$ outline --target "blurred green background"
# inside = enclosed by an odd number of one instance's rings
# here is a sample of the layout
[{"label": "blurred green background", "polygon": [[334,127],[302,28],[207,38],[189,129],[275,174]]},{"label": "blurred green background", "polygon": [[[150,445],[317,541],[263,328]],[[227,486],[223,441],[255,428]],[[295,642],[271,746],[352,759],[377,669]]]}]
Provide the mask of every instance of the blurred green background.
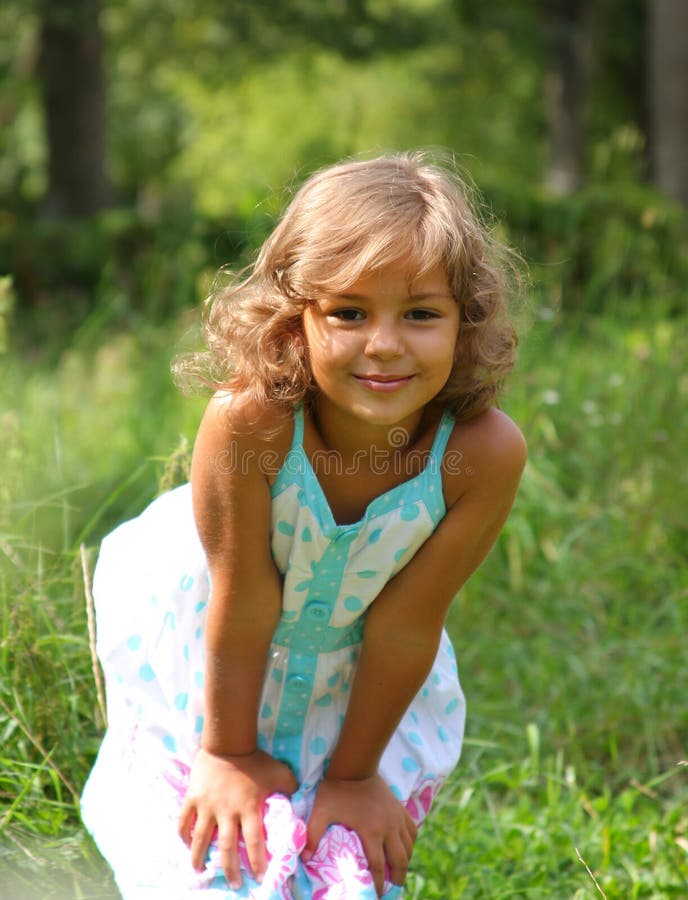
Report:
[{"label": "blurred green background", "polygon": [[183,478],[204,398],[179,394],[168,372],[175,354],[200,345],[199,308],[220,266],[248,263],[299,182],[317,167],[345,156],[421,147],[446,147],[477,188],[498,235],[522,253],[530,277],[520,364],[504,406],[526,432],[531,456],[512,516],[497,547],[454,604],[448,623],[459,657],[470,713],[464,758],[418,842],[407,895],[420,898],[567,897],[688,897],[687,671],[688,245],[688,4],[683,0],[253,0],[118,0],[5,0],[0,11],[0,892],[3,897],[114,897],[110,876],[78,824],[78,795],[104,731],[89,653],[84,588],[102,534]]}]

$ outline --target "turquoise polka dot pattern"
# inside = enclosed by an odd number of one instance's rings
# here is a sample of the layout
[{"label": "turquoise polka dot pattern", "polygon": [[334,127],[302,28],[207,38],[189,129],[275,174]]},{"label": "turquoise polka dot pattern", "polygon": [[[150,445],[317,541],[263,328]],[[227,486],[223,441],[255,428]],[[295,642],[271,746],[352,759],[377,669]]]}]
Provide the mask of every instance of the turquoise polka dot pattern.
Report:
[{"label": "turquoise polka dot pattern", "polygon": [[344,607],[348,610],[353,612],[357,612],[363,608],[363,601],[357,596],[350,595],[345,598],[344,603]]},{"label": "turquoise polka dot pattern", "polygon": [[322,737],[317,737],[310,741],[309,748],[312,753],[316,755],[321,755],[327,752],[328,746],[328,742]]},{"label": "turquoise polka dot pattern", "polygon": [[[176,820],[188,770],[200,744],[204,726],[205,625],[213,600],[206,560],[195,529],[189,485],[160,496],[140,517],[120,527],[104,541],[94,579],[98,632],[98,652],[106,674],[109,725],[106,752],[101,753],[88,783],[83,806],[86,824],[96,840],[116,842],[111,857],[127,869],[115,873],[135,890],[149,883],[151,859],[160,860],[160,870],[173,873],[188,863],[188,854],[169,823]],[[258,747],[290,765],[301,787],[291,800],[295,813],[306,820],[318,785],[335,748],[346,715],[365,630],[366,613],[389,581],[409,563],[445,515],[440,462],[454,424],[450,415],[442,417],[426,469],[371,501],[359,522],[337,523],[303,448],[303,409],[295,414],[293,441],[271,488],[271,552],[283,585],[281,618],[269,649],[257,715]],[[380,761],[380,773],[419,823],[438,788],[459,759],[463,730],[464,706],[451,643],[444,633],[433,669],[395,731]],[[112,821],[131,821],[131,811],[140,805],[146,793],[146,839],[135,840],[137,823],[113,833]],[[205,884],[222,886],[223,900],[234,900],[247,894],[231,890],[210,862]]]},{"label": "turquoise polka dot pattern", "polygon": [[139,670],[139,675],[142,681],[146,682],[150,682],[154,681],[156,677],[153,668],[147,663],[141,666]]},{"label": "turquoise polka dot pattern", "polygon": [[295,531],[294,527],[291,523],[284,521],[280,521],[277,525],[278,530],[283,534],[287,536],[292,536]]},{"label": "turquoise polka dot pattern", "polygon": [[185,574],[180,581],[180,586],[182,591],[186,592],[190,591],[193,586],[194,582],[193,575]]},{"label": "turquoise polka dot pattern", "polygon": [[415,504],[409,504],[402,507],[401,512],[401,518],[405,521],[413,521],[419,516],[420,512],[419,507]]}]

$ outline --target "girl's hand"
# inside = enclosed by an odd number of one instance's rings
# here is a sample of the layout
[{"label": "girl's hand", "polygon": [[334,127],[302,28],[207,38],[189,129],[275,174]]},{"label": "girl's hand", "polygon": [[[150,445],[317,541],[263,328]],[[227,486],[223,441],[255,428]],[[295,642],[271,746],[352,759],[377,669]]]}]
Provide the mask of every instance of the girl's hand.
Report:
[{"label": "girl's hand", "polygon": [[290,769],[267,754],[258,750],[243,756],[218,756],[201,749],[196,755],[191,770],[189,785],[179,818],[179,835],[191,851],[192,864],[197,871],[203,870],[209,846],[216,827],[222,867],[231,888],[241,887],[241,877],[238,848],[239,828],[243,835],[251,868],[257,880],[261,881],[267,866],[263,820],[265,799],[275,792],[289,796],[297,789],[297,782]]},{"label": "girl's hand", "polygon": [[308,825],[308,837],[303,856],[306,862],[315,851],[327,827],[335,823],[341,824],[357,833],[363,847],[378,896],[382,895],[385,878],[385,862],[390,866],[390,881],[401,886],[405,880],[417,833],[417,829],[408,811],[394,795],[381,777],[376,774],[368,778],[360,780],[331,779],[326,777],[319,785]]}]

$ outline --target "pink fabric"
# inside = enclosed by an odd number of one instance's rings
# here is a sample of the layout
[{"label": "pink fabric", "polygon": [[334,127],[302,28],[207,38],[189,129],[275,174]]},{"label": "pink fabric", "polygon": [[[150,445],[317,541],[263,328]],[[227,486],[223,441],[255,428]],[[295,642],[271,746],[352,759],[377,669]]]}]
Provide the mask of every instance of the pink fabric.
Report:
[{"label": "pink fabric", "polygon": [[[264,819],[268,865],[262,883],[256,882],[250,874],[250,866],[243,836],[239,837],[239,851],[242,874],[246,887],[235,895],[257,900],[294,900],[293,884],[297,880],[307,889],[310,900],[377,900],[377,896],[360,839],[356,833],[339,824],[330,825],[311,858],[306,863],[301,857],[307,838],[307,825],[296,813],[289,799],[278,793],[267,798]],[[420,792],[406,802],[406,806],[415,823],[419,826],[427,814],[440,784],[428,783]],[[212,843],[205,871],[199,874],[191,888],[217,887],[217,883],[223,876],[217,845]],[[177,773],[167,772],[165,778],[176,792],[180,805],[186,791],[189,771],[185,765],[177,763]],[[386,881],[383,896],[399,896],[399,888]],[[233,895],[227,885],[228,897]]]},{"label": "pink fabric", "polygon": [[[238,844],[243,877],[252,885],[247,895],[252,900],[293,900],[292,883],[301,867],[308,883],[312,900],[376,900],[377,896],[360,840],[355,833],[340,825],[333,825],[328,828],[311,859],[306,863],[300,858],[306,843],[306,825],[295,813],[289,800],[281,795],[272,795],[266,800],[265,824],[268,865],[262,883],[258,884],[246,874],[250,869],[243,837]],[[211,848],[207,867],[201,878],[205,884],[223,874],[216,845]]]},{"label": "pink fabric", "polygon": [[345,900],[352,897],[367,897],[371,890],[370,897],[376,897],[372,876],[368,870],[367,863],[362,846],[357,834],[340,825],[332,825],[326,832],[311,859],[304,866],[313,887],[312,900]]},{"label": "pink fabric", "polygon": [[439,782],[428,783],[417,795],[410,797],[406,804],[406,807],[414,822],[418,827],[422,823],[429,811],[435,796],[440,786]]}]

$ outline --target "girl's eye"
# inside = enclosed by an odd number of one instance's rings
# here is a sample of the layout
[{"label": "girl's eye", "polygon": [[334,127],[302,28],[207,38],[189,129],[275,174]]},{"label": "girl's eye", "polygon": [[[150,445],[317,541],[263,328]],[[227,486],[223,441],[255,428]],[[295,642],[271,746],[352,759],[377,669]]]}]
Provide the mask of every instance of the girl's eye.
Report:
[{"label": "girl's eye", "polygon": [[408,318],[414,321],[425,321],[439,317],[437,313],[430,310],[420,309],[412,309],[407,314]]},{"label": "girl's eye", "polygon": [[347,322],[351,322],[358,321],[364,318],[363,313],[359,310],[352,308],[343,308],[332,311],[328,315],[331,317]]}]

